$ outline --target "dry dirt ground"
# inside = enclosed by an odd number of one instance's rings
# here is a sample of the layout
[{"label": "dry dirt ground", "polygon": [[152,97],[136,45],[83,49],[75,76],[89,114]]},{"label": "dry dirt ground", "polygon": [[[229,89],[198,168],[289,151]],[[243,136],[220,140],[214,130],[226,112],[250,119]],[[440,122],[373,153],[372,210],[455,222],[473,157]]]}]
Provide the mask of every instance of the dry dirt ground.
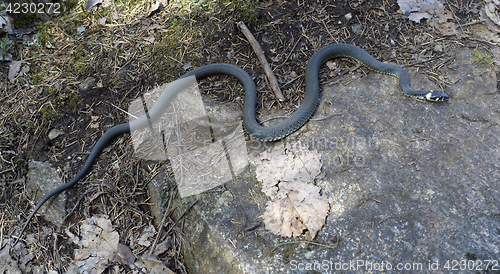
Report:
[{"label": "dry dirt ground", "polygon": [[[12,80],[8,80],[9,66],[1,66],[0,111],[0,224],[2,238],[17,234],[34,206],[34,202],[24,189],[29,160],[47,161],[57,168],[64,181],[68,181],[78,173],[88,153],[101,135],[111,126],[128,121],[125,110],[129,103],[157,85],[175,80],[187,70],[210,63],[232,63],[244,68],[255,80],[259,89],[259,114],[265,114],[280,109],[291,111],[300,104],[303,93],[303,76],[307,61],[319,48],[334,43],[349,43],[363,48],[379,60],[417,68],[442,88],[446,87],[447,79],[436,71],[439,65],[449,61],[447,51],[440,50],[435,45],[483,47],[488,43],[478,42],[465,26],[461,35],[445,37],[425,19],[419,24],[410,21],[400,10],[396,1],[380,0],[327,1],[303,0],[254,1],[242,3],[227,1],[173,1],[160,11],[150,12],[150,2],[120,0],[85,11],[85,3],[72,0],[63,3],[62,13],[45,16],[15,16],[19,29],[33,28],[33,32],[21,37],[13,35],[7,36],[11,43],[3,47],[17,60],[29,66],[29,72]],[[81,220],[96,214],[108,214],[120,235],[120,242],[129,246],[131,236],[137,235],[146,226],[153,223],[146,187],[159,167],[169,163],[153,163],[134,158],[130,135],[125,135],[116,139],[104,152],[95,164],[92,172],[69,191],[67,209],[72,210],[63,228],[58,228],[38,217],[32,221],[25,234],[35,233],[39,244],[28,246],[34,257],[28,264],[64,272],[74,255],[74,246],[63,231],[68,227],[74,231]],[[261,44],[274,72],[280,81],[286,101],[278,102],[270,91],[262,69],[251,47],[235,24],[243,20]],[[225,77],[216,77],[201,84],[203,95],[225,101],[243,102],[243,89],[236,81]],[[174,235],[170,250],[160,254],[160,259],[176,273],[189,273],[183,265],[182,234],[178,228],[169,233]],[[478,16],[473,10],[482,2],[471,0],[448,0],[445,8],[456,16],[449,20],[465,25]],[[335,77],[339,77],[357,65],[351,61],[338,61]],[[182,222],[172,216],[165,226],[182,228]],[[54,128],[66,133],[50,141],[47,134]],[[130,248],[138,256],[146,252],[145,248],[136,244]],[[133,270],[116,262],[120,273],[127,273]],[[333,80],[329,72],[329,77],[323,76],[321,82]],[[415,56],[427,56],[425,63]],[[52,233],[40,233],[47,226]],[[160,240],[168,237],[164,228]],[[117,270],[110,266],[107,273],[113,273]],[[86,88],[79,85],[90,81]],[[81,33],[77,27],[86,27]]]}]

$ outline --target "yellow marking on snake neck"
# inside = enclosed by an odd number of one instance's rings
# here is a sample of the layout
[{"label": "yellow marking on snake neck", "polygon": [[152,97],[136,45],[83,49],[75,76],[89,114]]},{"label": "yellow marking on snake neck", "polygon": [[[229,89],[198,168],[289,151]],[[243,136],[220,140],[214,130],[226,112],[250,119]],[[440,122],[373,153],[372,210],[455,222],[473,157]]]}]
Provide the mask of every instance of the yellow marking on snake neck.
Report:
[{"label": "yellow marking on snake neck", "polygon": [[427,100],[432,101],[432,92],[428,92],[430,93],[426,94],[426,96],[425,96]]}]

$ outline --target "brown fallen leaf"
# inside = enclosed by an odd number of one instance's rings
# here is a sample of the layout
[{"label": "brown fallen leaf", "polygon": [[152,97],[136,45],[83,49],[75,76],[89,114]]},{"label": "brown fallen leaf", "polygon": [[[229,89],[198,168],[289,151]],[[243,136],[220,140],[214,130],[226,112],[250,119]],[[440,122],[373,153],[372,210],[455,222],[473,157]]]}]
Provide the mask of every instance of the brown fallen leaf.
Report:
[{"label": "brown fallen leaf", "polygon": [[129,247],[122,244],[118,244],[117,250],[114,257],[114,261],[115,261],[124,265],[128,265],[132,268],[134,261],[135,263],[135,257]]},{"label": "brown fallen leaf", "polygon": [[2,49],[0,47],[0,61],[13,61],[12,56],[10,53],[6,52]]},{"label": "brown fallen leaf", "polygon": [[324,224],[329,208],[329,203],[325,196],[320,195],[321,189],[313,184],[315,178],[319,175],[321,168],[321,156],[316,150],[310,151],[308,147],[298,142],[281,145],[260,154],[262,163],[256,169],[257,179],[263,183],[262,191],[271,198],[263,215],[263,219],[266,229],[277,235],[288,237],[297,237],[303,234],[307,230],[305,237],[311,241]]},{"label": "brown fallen leaf", "polygon": [[144,265],[147,271],[146,273],[152,273],[157,274],[155,273],[162,274],[175,274],[175,273],[164,265],[163,262],[155,257],[151,256],[143,256],[140,258],[141,264],[138,263],[138,265]]},{"label": "brown fallen leaf", "polygon": [[173,236],[168,236],[164,241],[156,245],[155,250],[154,248],[153,256],[157,257],[161,254],[171,249],[173,240]]},{"label": "brown fallen leaf", "polygon": [[300,182],[290,182],[286,183],[280,183],[280,188],[278,196],[284,198],[268,201],[266,211],[263,216],[263,220],[266,228],[274,234],[286,237],[298,237],[307,229],[305,236],[307,240],[312,240],[323,226],[329,210],[329,203],[325,196],[320,195],[321,189],[313,184]]},{"label": "brown fallen leaf", "polygon": [[313,182],[316,176],[319,175],[321,167],[321,156],[316,150],[310,151],[308,147],[300,143],[302,142],[296,142],[292,143],[288,143],[263,152],[260,157],[262,162],[256,169],[257,180],[263,182],[262,191],[267,195],[272,198],[276,196],[278,189],[277,184],[280,182],[290,182],[294,181],[305,182]]},{"label": "brown fallen leaf", "polygon": [[154,226],[153,225],[149,225],[147,228],[146,226],[142,232],[142,234],[139,238],[137,243],[140,245],[147,247],[149,247],[151,244],[151,240],[153,240],[156,233],[156,230]]},{"label": "brown fallen leaf", "polygon": [[[1,249],[0,250],[0,273],[13,273],[17,274],[18,273],[22,273],[20,269],[18,261],[11,257],[10,252],[10,245],[8,244]],[[18,245],[22,243],[20,242]]]},{"label": "brown fallen leaf", "polygon": [[149,14],[148,17],[150,17],[164,9],[168,4],[168,0],[156,0],[150,7],[148,13]]},{"label": "brown fallen leaf", "polygon": [[8,77],[9,81],[13,83],[15,81],[16,77],[21,77],[26,74],[29,70],[29,66],[27,64],[23,66],[24,61],[12,61],[10,65],[9,66],[9,72]]},{"label": "brown fallen leaf", "polygon": [[14,19],[5,13],[2,13],[0,16],[0,31],[3,32],[7,33],[12,34],[14,29]]},{"label": "brown fallen leaf", "polygon": [[72,242],[79,246],[79,248],[74,250],[75,251],[73,263],[68,268],[75,273],[104,273],[110,262],[114,261],[115,255],[118,250],[119,238],[119,234],[114,229],[110,220],[106,216],[102,215],[101,217],[96,216],[86,219],[81,223],[79,231],[80,235],[79,237],[71,233],[69,229],[65,230]]},{"label": "brown fallen leaf", "polygon": [[449,13],[446,13],[441,17],[435,21],[435,25],[439,31],[440,31],[443,36],[450,36],[457,35],[458,33],[457,28],[458,26],[453,22],[451,21],[454,19],[452,13],[447,12]]},{"label": "brown fallen leaf", "polygon": [[500,9],[500,3],[497,1],[486,0],[485,3],[486,1],[484,8],[485,13],[490,20],[498,26],[500,26],[500,17],[498,14],[498,13]]},{"label": "brown fallen leaf", "polygon": [[443,14],[445,9],[443,3],[438,0],[398,0],[397,2],[399,6],[401,11],[407,16],[408,16],[409,20],[413,21],[420,24],[420,20],[424,18],[429,19],[433,17],[439,17]]}]

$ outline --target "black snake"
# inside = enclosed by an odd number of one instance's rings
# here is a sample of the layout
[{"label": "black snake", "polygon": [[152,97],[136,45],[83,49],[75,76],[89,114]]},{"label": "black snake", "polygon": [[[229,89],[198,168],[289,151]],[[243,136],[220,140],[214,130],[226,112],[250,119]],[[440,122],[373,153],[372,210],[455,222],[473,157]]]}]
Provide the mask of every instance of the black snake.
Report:
[{"label": "black snake", "polygon": [[[228,64],[212,64],[197,68],[185,74],[181,78],[193,76],[198,80],[215,75],[228,75],[236,77],[243,84],[245,91],[243,114],[243,124],[246,131],[253,139],[264,141],[274,141],[284,138],[302,127],[313,115],[320,101],[319,74],[320,66],[330,59],[341,57],[355,59],[373,71],[396,76],[399,80],[399,87],[403,94],[413,98],[434,102],[447,101],[448,95],[441,91],[414,90],[409,86],[410,80],[408,73],[402,68],[398,66],[379,62],[365,51],[356,46],[344,44],[334,44],[325,47],[316,52],[308,62],[305,74],[305,91],[304,98],[299,108],[295,110],[291,116],[278,124],[268,127],[264,127],[257,122],[255,116],[255,110],[257,99],[256,87],[251,76],[242,69],[234,65]],[[47,200],[76,184],[90,169],[93,162],[109,142],[119,135],[130,132],[130,127],[139,128],[148,126],[148,119],[154,120],[161,115],[165,105],[172,101],[178,91],[182,90],[187,81],[176,81],[164,91],[155,104],[146,114],[131,122],[117,125],[106,131],[96,143],[79,173],[70,181],[47,194],[37,205],[28,218],[14,244],[18,242],[34,215]]]}]

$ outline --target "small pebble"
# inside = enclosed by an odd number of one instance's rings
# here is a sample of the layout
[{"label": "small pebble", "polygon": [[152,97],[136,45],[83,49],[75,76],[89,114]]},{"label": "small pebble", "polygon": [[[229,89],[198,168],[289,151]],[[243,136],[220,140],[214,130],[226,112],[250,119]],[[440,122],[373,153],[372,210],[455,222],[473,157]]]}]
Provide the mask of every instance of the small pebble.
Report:
[{"label": "small pebble", "polygon": [[351,18],[352,20],[352,14],[351,13],[347,13],[347,15],[346,13],[344,17],[347,19],[345,20],[349,21]]},{"label": "small pebble", "polygon": [[107,18],[105,17],[103,17],[99,19],[98,22],[100,25],[105,26],[106,24]]},{"label": "small pebble", "polygon": [[78,87],[79,87],[81,91],[87,91],[91,90],[94,84],[96,79],[92,77],[87,77],[84,81],[79,84]]},{"label": "small pebble", "polygon": [[434,51],[440,53],[444,52],[443,51],[443,46],[440,44],[436,44],[434,47]]},{"label": "small pebble", "polygon": [[48,136],[50,140],[52,140],[56,138],[61,135],[65,134],[64,132],[58,129],[53,129],[49,132]]}]

